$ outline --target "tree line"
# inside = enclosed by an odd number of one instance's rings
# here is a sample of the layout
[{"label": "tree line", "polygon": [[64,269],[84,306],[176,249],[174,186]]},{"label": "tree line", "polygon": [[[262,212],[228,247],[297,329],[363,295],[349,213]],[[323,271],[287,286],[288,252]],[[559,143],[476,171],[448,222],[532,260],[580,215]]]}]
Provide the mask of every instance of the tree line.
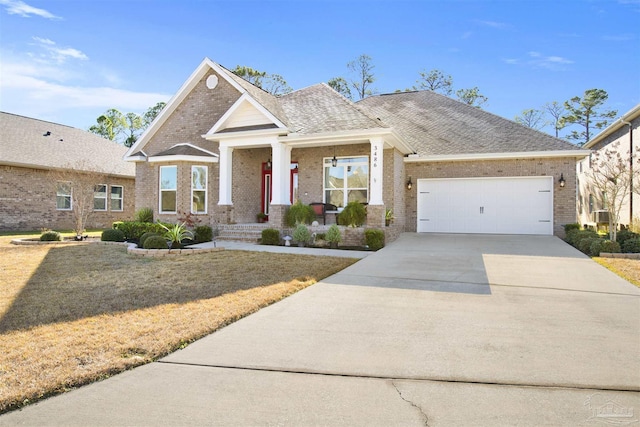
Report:
[{"label": "tree line", "polygon": [[[602,89],[587,89],[582,96],[576,96],[562,103],[556,101],[550,102],[537,109],[524,109],[520,115],[515,117],[515,121],[527,127],[540,130],[548,126],[553,127],[556,138],[564,128],[575,127],[564,138],[581,146],[590,140],[595,129],[604,129],[617,114],[617,110],[611,110],[604,108],[609,95]],[[110,140],[116,141],[130,148],[164,107],[165,102],[159,102],[141,115],[134,113],[123,113],[113,108],[108,110],[96,119],[96,123],[90,127],[89,131]],[[348,73],[347,77],[337,76],[328,80],[327,84],[336,91],[350,100],[359,100],[378,93],[373,85],[377,79],[372,58],[365,53],[346,64]],[[453,97],[463,103],[479,108],[488,101],[478,87],[454,89],[452,76],[438,69],[420,71],[414,86],[396,92],[426,90],[436,92],[449,97]],[[260,71],[247,66],[238,65],[231,72],[277,97],[293,91],[282,75]]]}]

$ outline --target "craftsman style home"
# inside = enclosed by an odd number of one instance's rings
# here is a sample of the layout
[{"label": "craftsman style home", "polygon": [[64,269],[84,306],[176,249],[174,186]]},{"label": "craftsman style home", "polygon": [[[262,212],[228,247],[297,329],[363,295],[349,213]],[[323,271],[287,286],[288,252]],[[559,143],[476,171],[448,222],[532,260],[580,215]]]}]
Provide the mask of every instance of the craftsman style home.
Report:
[{"label": "craftsman style home", "polygon": [[[340,210],[350,201],[367,204],[367,227],[383,228],[391,240],[401,231],[471,233],[561,234],[563,224],[576,222],[576,161],[588,152],[558,139],[433,92],[422,91],[373,96],[353,103],[322,83],[276,97],[256,87],[209,59],[205,58],[124,158],[136,163],[136,208],[152,207],[158,219],[175,222],[188,211],[204,223],[220,226],[256,224],[256,214],[268,214],[268,226],[283,229],[285,212],[293,202],[332,204]],[[395,219],[390,227],[385,227],[385,211],[392,210]]]},{"label": "craftsman style home", "polygon": [[110,228],[113,222],[131,219],[134,214],[134,189],[135,167],[122,159],[128,149],[123,146],[83,130],[59,124],[8,113],[0,112],[0,230],[36,230],[46,228],[58,230],[73,229],[75,224],[74,209],[78,208],[79,184],[89,189],[84,192],[89,199],[85,202],[94,209],[84,212],[88,217],[86,228]]}]

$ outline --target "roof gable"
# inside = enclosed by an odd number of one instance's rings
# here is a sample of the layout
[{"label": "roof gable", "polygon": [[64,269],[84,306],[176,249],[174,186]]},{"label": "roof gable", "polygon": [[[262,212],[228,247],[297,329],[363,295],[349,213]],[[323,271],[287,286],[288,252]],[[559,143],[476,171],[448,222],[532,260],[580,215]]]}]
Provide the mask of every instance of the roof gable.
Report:
[{"label": "roof gable", "polygon": [[276,128],[286,129],[285,123],[283,123],[262,105],[246,93],[241,96],[213,126],[207,133],[207,138],[217,133],[231,133],[235,131],[241,131],[271,129]]}]

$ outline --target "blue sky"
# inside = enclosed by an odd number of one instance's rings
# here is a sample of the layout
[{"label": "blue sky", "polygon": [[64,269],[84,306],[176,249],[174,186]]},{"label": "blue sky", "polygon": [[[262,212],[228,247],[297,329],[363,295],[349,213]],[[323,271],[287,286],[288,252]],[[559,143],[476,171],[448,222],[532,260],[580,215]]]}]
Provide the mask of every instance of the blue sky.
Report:
[{"label": "blue sky", "polygon": [[361,0],[287,1],[49,0],[0,0],[0,110],[87,129],[108,107],[139,114],[159,101],[167,101],[206,56],[230,69],[239,64],[282,75],[295,90],[338,76],[350,77],[346,64],[361,54],[372,56],[376,81],[373,86],[380,94],[413,86],[421,70],[439,69],[453,77],[455,89],[477,87],[489,100],[482,108],[511,120],[526,108],[540,108],[549,101],[562,102],[591,88],[605,89],[609,95],[608,107],[622,114],[640,102],[640,0],[539,0],[393,1]]}]

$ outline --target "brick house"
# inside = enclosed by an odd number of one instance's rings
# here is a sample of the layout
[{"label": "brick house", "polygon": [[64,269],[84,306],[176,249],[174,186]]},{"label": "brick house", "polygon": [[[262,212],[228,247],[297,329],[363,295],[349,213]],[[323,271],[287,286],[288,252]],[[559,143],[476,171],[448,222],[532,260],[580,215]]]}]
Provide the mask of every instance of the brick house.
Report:
[{"label": "brick house", "polygon": [[[330,203],[341,209],[350,201],[367,203],[367,227],[383,228],[390,240],[403,231],[436,232],[546,234],[561,234],[563,224],[575,222],[576,160],[588,153],[569,143],[432,92],[424,91],[372,96],[354,104],[322,83],[276,97],[248,83],[213,61],[205,58],[125,157],[136,164],[136,206],[153,208],[158,219],[175,222],[184,212],[192,212],[205,223],[227,228],[255,223],[258,212],[268,213],[268,226],[283,229],[283,217],[291,203],[299,200],[307,204],[315,202]],[[385,228],[385,210],[392,209],[396,220]]]},{"label": "brick house", "polygon": [[77,180],[96,178],[94,193],[94,209],[87,222],[87,228],[110,228],[113,221],[133,219],[135,205],[134,192],[135,166],[122,160],[127,148],[86,131],[67,126],[8,113],[0,112],[0,230],[37,230],[43,228],[59,230],[73,229],[73,188],[65,178],[75,176]]},{"label": "brick house", "polygon": [[[638,177],[640,169],[640,164],[638,158],[638,151],[640,147],[640,103],[619,118],[583,146],[587,149],[603,152],[609,150],[619,153],[626,162],[630,162],[630,172]],[[592,165],[592,156],[585,158],[578,162],[578,199],[577,208],[578,222],[585,227],[594,227],[604,224],[609,224],[608,211],[602,196],[591,184],[588,173]],[[626,226],[632,223],[634,218],[638,221],[640,220],[640,201],[637,193],[639,189],[632,186],[624,197],[620,212],[619,223]],[[635,184],[639,185],[637,177]]]}]

